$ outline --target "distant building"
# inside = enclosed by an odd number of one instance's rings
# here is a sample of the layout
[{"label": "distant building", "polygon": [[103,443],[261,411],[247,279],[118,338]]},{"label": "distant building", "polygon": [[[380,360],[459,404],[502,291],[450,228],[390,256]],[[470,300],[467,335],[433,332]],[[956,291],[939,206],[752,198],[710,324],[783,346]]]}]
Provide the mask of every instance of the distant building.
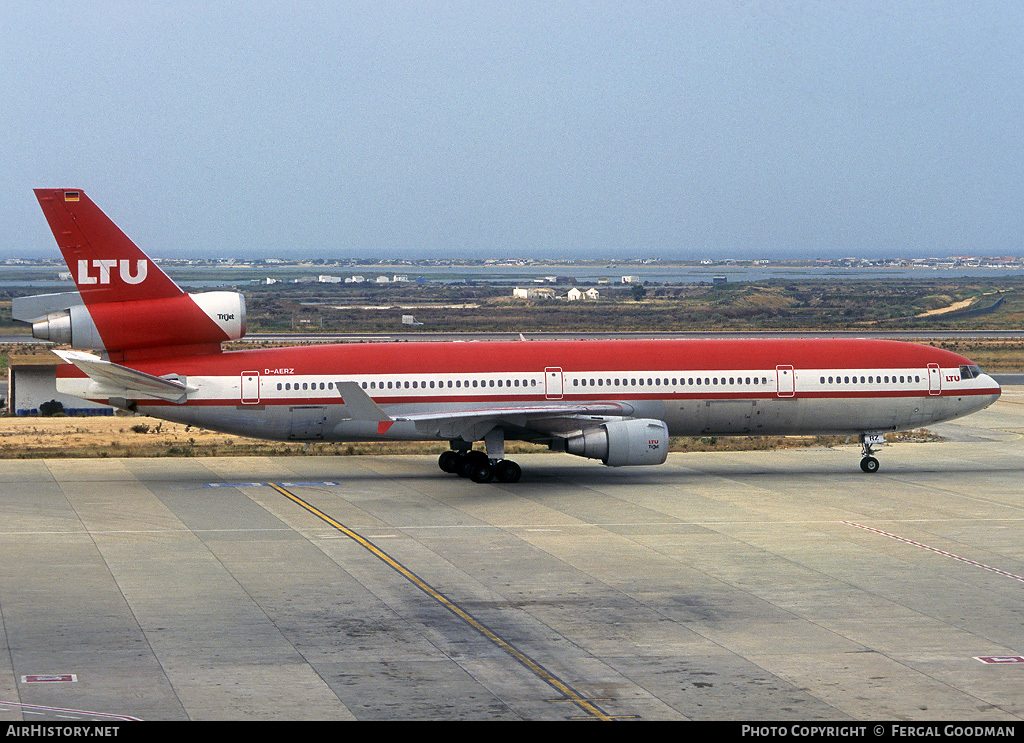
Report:
[{"label": "distant building", "polygon": [[621,281],[622,284],[636,284],[641,283],[640,277],[636,276],[622,276]]},{"label": "distant building", "polygon": [[342,278],[337,276],[322,275],[318,276],[318,283],[342,283]]},{"label": "distant building", "polygon": [[522,288],[517,286],[513,291],[513,297],[516,298],[534,300],[552,300],[556,298],[555,290],[551,288],[543,287],[536,288],[532,287]]},{"label": "distant building", "polygon": [[567,294],[566,298],[568,301],[591,300],[595,300],[599,298],[599,293],[597,289],[591,288],[584,291],[574,287]]}]

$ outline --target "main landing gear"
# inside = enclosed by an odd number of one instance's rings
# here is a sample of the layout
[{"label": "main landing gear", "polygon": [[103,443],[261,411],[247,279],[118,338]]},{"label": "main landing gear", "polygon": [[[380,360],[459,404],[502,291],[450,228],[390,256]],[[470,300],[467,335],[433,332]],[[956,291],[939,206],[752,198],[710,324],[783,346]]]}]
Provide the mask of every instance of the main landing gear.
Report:
[{"label": "main landing gear", "polygon": [[457,474],[461,477],[467,478],[479,483],[486,483],[495,480],[504,483],[516,483],[521,478],[522,472],[518,464],[504,458],[504,430],[496,426],[483,437],[486,452],[472,449],[471,443],[462,439],[450,440],[452,450],[442,453],[439,458],[439,466],[445,472]]},{"label": "main landing gear", "polygon": [[873,456],[876,446],[884,445],[884,435],[880,434],[862,434],[860,438],[862,445],[862,458],[860,465],[863,472],[872,474],[878,471],[880,465],[878,460]]},{"label": "main landing gear", "polygon": [[513,461],[505,459],[493,460],[484,452],[477,450],[450,450],[441,454],[438,463],[440,468],[445,472],[455,474],[478,483],[486,483],[495,480],[504,483],[516,483],[522,475],[521,467]]}]

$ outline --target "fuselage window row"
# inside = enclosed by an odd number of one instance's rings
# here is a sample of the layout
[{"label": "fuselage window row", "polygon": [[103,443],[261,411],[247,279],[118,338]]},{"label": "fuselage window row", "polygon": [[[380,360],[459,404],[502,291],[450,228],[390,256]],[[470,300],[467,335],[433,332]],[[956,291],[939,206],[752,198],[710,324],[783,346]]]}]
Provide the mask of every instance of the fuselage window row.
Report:
[{"label": "fuselage window row", "polygon": [[631,378],[627,379],[613,378],[573,378],[572,383],[574,387],[587,387],[600,386],[619,387],[670,386],[674,387],[682,385],[696,386],[731,385],[756,385],[767,384],[767,377],[724,377],[720,378],[716,377],[698,378]]},{"label": "fuselage window row", "polygon": [[[373,381],[359,383],[363,389],[376,390],[431,389],[457,388],[461,389],[490,387],[495,388],[534,388],[538,385],[536,380],[519,379],[487,380],[464,380],[432,381],[422,380],[377,382]],[[334,390],[334,382],[306,383],[277,382],[276,390],[285,391]]]},{"label": "fuselage window row", "polygon": [[882,375],[878,376],[871,375],[867,376],[834,376],[821,376],[819,380],[820,384],[898,384],[914,383],[918,384],[922,381],[919,375]]},{"label": "fuselage window row", "polygon": [[[573,387],[648,387],[707,386],[768,385],[768,377],[752,377],[628,378],[589,378],[573,377],[572,382]],[[364,381],[360,383],[362,389],[373,390],[431,389],[534,388],[538,385],[536,379],[505,379],[412,380],[394,381]],[[819,384],[921,384],[920,375],[877,375],[825,376],[819,378]],[[333,390],[335,382],[277,382],[277,391],[288,391]]]},{"label": "fuselage window row", "polygon": [[302,390],[334,390],[334,382],[320,382],[319,385],[315,382],[311,383],[301,383],[283,383],[277,382],[277,390],[282,390],[289,391],[293,389],[297,391]]}]

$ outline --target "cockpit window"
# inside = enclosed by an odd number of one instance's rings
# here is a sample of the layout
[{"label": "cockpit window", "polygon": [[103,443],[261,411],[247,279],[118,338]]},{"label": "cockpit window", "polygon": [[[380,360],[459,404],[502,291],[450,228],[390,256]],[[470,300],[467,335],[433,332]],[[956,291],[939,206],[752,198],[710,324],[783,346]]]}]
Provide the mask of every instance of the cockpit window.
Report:
[{"label": "cockpit window", "polygon": [[960,368],[960,375],[961,379],[973,379],[978,377],[983,373],[978,365],[962,365]]}]

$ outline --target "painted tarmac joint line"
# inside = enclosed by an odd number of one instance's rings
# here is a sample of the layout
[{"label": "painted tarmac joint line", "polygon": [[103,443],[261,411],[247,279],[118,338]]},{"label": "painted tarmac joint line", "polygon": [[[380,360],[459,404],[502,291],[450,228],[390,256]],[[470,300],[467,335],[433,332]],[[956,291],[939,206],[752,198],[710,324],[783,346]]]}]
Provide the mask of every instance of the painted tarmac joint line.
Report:
[{"label": "painted tarmac joint line", "polygon": [[1017,575],[953,553],[943,550],[875,528],[863,525],[850,521],[845,521],[841,523],[867,531],[913,546],[950,558],[958,561],[1024,583],[1024,576]]},{"label": "painted tarmac joint line", "polygon": [[599,707],[594,700],[581,694],[569,684],[556,676],[539,663],[504,639],[398,561],[366,538],[337,521],[330,516],[277,483],[265,483],[279,493],[354,541],[390,567],[446,609],[482,635],[545,683],[564,696],[550,701],[573,703],[587,714],[587,718],[608,721],[621,718],[609,714]]}]

